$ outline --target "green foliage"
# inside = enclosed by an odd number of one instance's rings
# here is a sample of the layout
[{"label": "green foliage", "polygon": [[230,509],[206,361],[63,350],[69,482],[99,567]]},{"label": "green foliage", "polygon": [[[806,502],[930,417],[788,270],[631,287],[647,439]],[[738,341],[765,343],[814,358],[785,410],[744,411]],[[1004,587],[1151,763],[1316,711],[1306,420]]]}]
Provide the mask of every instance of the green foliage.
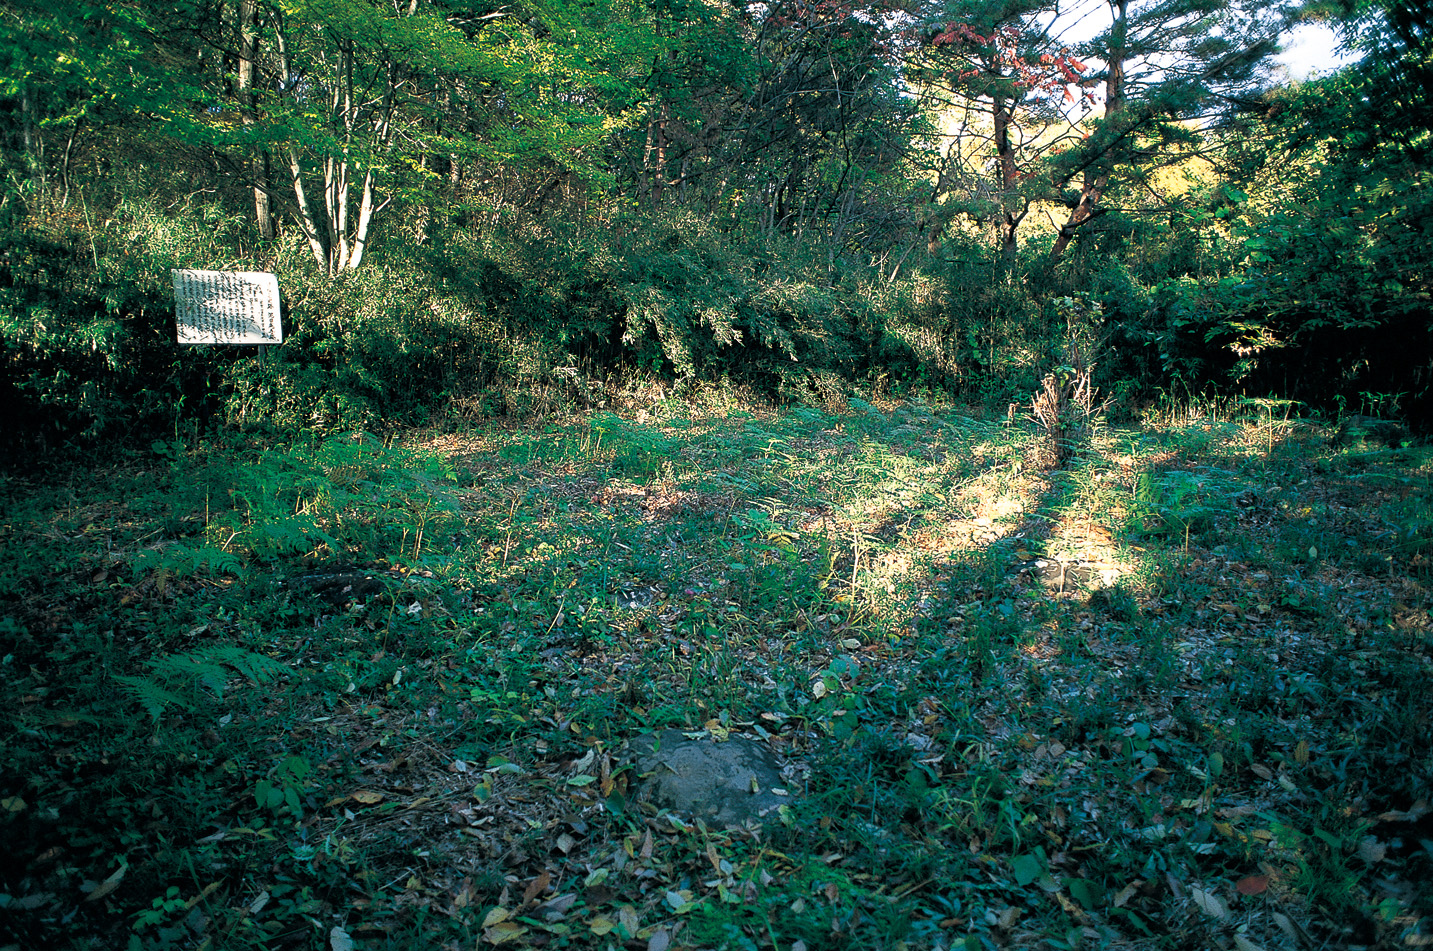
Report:
[{"label": "green foliage", "polygon": [[214,415],[220,398],[222,373],[231,356],[215,348],[180,348],[174,343],[171,268],[231,265],[232,242],[242,239],[244,226],[212,204],[160,212],[147,202],[126,202],[113,209],[103,228],[86,232],[65,224],[47,228],[27,219],[0,219],[0,342],[6,357],[0,381],[17,405],[15,432],[24,449],[69,444],[92,449],[104,440],[143,440],[172,435]]},{"label": "green foliage", "polygon": [[[230,472],[229,508],[214,513],[206,529],[208,544],[199,550],[239,551],[260,562],[303,558],[322,561],[350,559],[419,563],[438,550],[436,542],[454,529],[457,507],[448,489],[453,474],[443,461],[426,454],[390,447],[371,437],[326,440],[312,449],[269,450]],[[188,556],[209,564],[214,558],[196,553]]]},{"label": "green foliage", "polygon": [[1190,472],[1184,469],[1163,472],[1149,471],[1140,473],[1135,482],[1131,513],[1136,531],[1153,535],[1164,535],[1177,542],[1190,537],[1211,532],[1232,515],[1241,486],[1228,480],[1228,474],[1215,471]]},{"label": "green foliage", "polygon": [[864,368],[864,351],[870,341],[852,304],[845,304],[810,271],[815,262],[794,243],[722,235],[695,218],[682,220],[669,229],[658,226],[643,245],[628,255],[615,282],[626,306],[624,340],[639,366],[650,356],[661,362],[650,368],[660,370],[668,366],[680,377],[711,378],[725,373],[747,377],[771,385],[793,372],[835,370],[848,376]]},{"label": "green foliage", "polygon": [[[1229,182],[1207,191],[1192,220],[1209,244],[1205,274],[1164,277],[1157,291],[1158,306],[1168,323],[1154,330],[1167,365],[1182,372],[1196,388],[1206,380],[1302,401],[1326,411],[1358,403],[1361,392],[1401,393],[1394,415],[1423,419],[1430,394],[1410,353],[1429,332],[1426,272],[1428,238],[1425,175],[1395,138],[1370,135],[1380,121],[1360,91],[1364,81],[1355,73],[1343,73],[1270,95],[1265,118],[1229,146],[1236,173]],[[1256,129],[1264,139],[1247,138]]]},{"label": "green foliage", "polygon": [[272,771],[272,775],[259,780],[254,785],[253,796],[255,805],[261,810],[280,815],[286,814],[297,820],[302,819],[304,811],[301,798],[306,786],[305,782],[312,770],[311,764],[302,756],[292,755],[287,757]]},{"label": "green foliage", "polygon": [[192,712],[203,697],[222,698],[227,683],[236,674],[256,684],[268,683],[289,673],[288,666],[269,657],[230,645],[218,645],[184,653],[153,658],[146,663],[151,672],[144,676],[113,675],[115,679],[156,723],[171,706]]}]

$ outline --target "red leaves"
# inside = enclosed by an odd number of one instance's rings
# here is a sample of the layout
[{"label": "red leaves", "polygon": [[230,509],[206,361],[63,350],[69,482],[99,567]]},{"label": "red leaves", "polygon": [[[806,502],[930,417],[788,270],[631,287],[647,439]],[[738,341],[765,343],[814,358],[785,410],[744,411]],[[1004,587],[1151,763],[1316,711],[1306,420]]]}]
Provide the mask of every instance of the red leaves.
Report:
[{"label": "red leaves", "polygon": [[931,39],[930,45],[936,47],[958,43],[962,43],[978,46],[989,46],[994,44],[997,35],[984,36],[976,32],[966,24],[948,24],[944,30]]},{"label": "red leaves", "polygon": [[1048,96],[1061,92],[1066,102],[1074,102],[1077,96],[1070,86],[1083,86],[1089,67],[1066,50],[1057,53],[1043,52],[1037,54],[1021,49],[1022,36],[1019,29],[1013,26],[1005,26],[986,36],[964,23],[949,23],[926,42],[929,48],[951,47],[952,51],[974,60],[977,68],[951,72],[952,79],[969,80],[983,73],[997,79],[1011,79],[1019,88]]}]

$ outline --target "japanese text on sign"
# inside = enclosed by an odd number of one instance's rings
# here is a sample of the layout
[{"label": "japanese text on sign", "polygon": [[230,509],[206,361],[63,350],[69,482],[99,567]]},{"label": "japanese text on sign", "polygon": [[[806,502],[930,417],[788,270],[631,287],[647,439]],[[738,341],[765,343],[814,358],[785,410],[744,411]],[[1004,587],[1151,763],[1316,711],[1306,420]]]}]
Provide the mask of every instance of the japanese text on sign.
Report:
[{"label": "japanese text on sign", "polygon": [[230,272],[174,269],[172,273],[175,293],[177,340],[179,344],[237,344],[260,345],[282,343],[282,330],[280,321],[278,281],[275,274],[259,272]]}]

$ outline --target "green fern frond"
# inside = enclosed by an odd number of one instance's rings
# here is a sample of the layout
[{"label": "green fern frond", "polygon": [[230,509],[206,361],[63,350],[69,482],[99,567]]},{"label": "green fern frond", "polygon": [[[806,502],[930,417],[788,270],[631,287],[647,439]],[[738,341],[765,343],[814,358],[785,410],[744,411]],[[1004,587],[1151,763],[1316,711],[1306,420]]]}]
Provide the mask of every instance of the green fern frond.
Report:
[{"label": "green fern frond", "polygon": [[217,697],[221,696],[230,674],[231,669],[255,683],[267,683],[289,670],[285,665],[266,656],[231,645],[218,645],[180,654],[170,655],[152,659],[149,664],[159,679],[166,681],[180,681],[198,685]]},{"label": "green fern frond", "polygon": [[226,665],[248,679],[256,683],[266,683],[289,673],[289,667],[281,662],[267,656],[234,646],[225,646],[212,649],[211,655],[216,662]]},{"label": "green fern frond", "polygon": [[181,543],[162,549],[145,550],[136,555],[133,564],[141,572],[155,571],[171,573],[180,576],[210,576],[222,574],[241,576],[245,567],[237,554],[207,546],[195,548]]},{"label": "green fern frond", "polygon": [[151,659],[147,665],[153,670],[156,679],[192,693],[196,685],[205,689],[216,697],[221,696],[229,673],[223,665],[214,663],[210,658],[208,649],[183,654],[167,655]]},{"label": "green fern frond", "polygon": [[243,575],[243,563],[236,553],[205,546],[193,552],[193,560],[196,570],[206,569],[215,574],[229,574],[237,577]]},{"label": "green fern frond", "polygon": [[153,673],[148,677],[116,676],[116,681],[157,721],[170,706],[192,712],[197,706],[203,692],[217,699],[222,697],[233,671],[255,683],[267,683],[288,672],[287,666],[269,657],[231,645],[208,647],[185,653],[160,656],[146,662]]},{"label": "green fern frond", "polygon": [[177,707],[187,711],[195,709],[193,700],[165,687],[151,678],[115,675],[115,680],[140,704],[156,723],[170,707]]}]

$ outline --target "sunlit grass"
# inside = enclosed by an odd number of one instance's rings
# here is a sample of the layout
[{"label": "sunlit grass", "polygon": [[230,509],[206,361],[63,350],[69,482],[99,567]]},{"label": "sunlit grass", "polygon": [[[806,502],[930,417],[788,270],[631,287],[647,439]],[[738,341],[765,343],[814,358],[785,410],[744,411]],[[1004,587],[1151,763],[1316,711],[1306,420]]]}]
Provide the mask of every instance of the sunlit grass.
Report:
[{"label": "sunlit grass", "polygon": [[[84,903],[70,933],[159,947],[193,906],[205,909],[201,932],[236,945],[327,946],[334,921],[359,945],[481,944],[496,908],[550,943],[604,948],[607,934],[688,947],[949,947],[1082,941],[1222,945],[1235,934],[1275,935],[1274,913],[1324,937],[1362,926],[1389,946],[1423,933],[1431,910],[1415,888],[1433,860],[1406,843],[1431,766],[1418,740],[1427,729],[1429,453],[1338,449],[1304,425],[1257,418],[1100,432],[1064,471],[1029,465],[1030,433],[948,407],[868,403],[790,410],[715,398],[634,412],[553,416],[529,427],[455,426],[385,445],[351,441],[253,455],[220,445],[181,448],[126,472],[6,486],[4,523],[33,556],[5,559],[6,713],[14,736],[4,801],[24,869],[5,894],[34,904],[27,929],[54,935],[46,899],[131,868],[111,898]],[[647,729],[712,725],[763,740],[787,758],[797,797],[761,836],[706,830],[643,808],[619,759],[623,741]],[[325,600],[295,582],[342,562],[377,574],[373,593]],[[45,864],[50,829],[66,832],[65,862]],[[76,790],[111,818],[97,831]],[[250,683],[247,661],[284,678]],[[555,917],[534,909],[574,894]]]}]

